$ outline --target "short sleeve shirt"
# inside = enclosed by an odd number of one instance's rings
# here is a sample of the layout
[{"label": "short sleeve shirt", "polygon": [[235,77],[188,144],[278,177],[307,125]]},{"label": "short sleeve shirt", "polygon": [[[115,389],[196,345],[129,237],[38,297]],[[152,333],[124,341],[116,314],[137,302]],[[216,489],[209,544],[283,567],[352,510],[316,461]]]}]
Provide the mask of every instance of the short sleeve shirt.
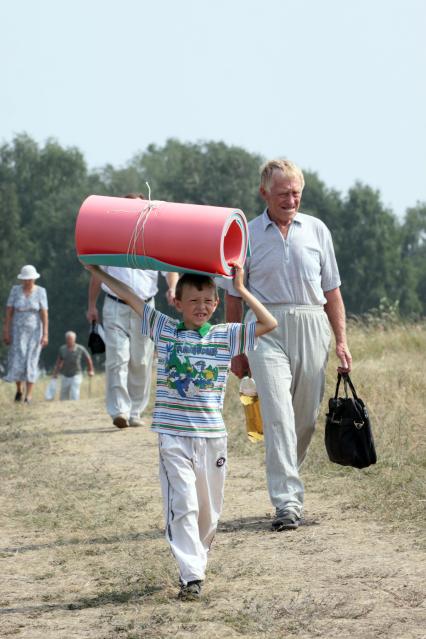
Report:
[{"label": "short sleeve shirt", "polygon": [[161,433],[184,436],[195,436],[208,438],[221,437],[227,435],[222,415],[223,403],[230,362],[234,356],[254,350],[256,343],[255,332],[256,322],[219,324],[212,326],[205,324],[199,331],[179,328],[181,323],[145,305],[142,321],[142,333],[154,340],[158,353],[158,360],[156,398],[153,414],[152,430]]},{"label": "short sleeve shirt", "polygon": [[[322,305],[326,303],[324,292],[337,288],[341,283],[330,232],[324,223],[316,217],[297,212],[290,226],[287,238],[284,238],[276,224],[270,219],[266,209],[263,214],[248,223],[251,252],[245,263],[246,285],[250,292],[264,304]],[[233,287],[231,281],[217,278],[217,283],[232,295],[240,297]]]},{"label": "short sleeve shirt", "polygon": [[88,351],[80,344],[75,344],[75,348],[73,350],[69,350],[66,345],[62,345],[59,350],[59,356],[63,363],[60,372],[64,377],[72,377],[82,372],[81,361],[83,356],[90,358]]},{"label": "short sleeve shirt", "polygon": [[[103,266],[103,270],[128,286],[143,300],[149,299],[157,294],[158,290],[158,271],[127,268],[123,267]],[[101,288],[107,293],[116,296],[113,292],[106,284],[102,283]]]}]

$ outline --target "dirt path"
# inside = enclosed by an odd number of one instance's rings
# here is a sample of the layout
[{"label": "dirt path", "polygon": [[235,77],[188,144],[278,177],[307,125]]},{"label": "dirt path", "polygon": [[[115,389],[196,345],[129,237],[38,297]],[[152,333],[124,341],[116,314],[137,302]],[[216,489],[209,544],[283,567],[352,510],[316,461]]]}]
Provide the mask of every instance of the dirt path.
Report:
[{"label": "dirt path", "polygon": [[37,403],[30,408],[3,405],[2,446],[0,622],[0,637],[68,639],[132,639],[204,637],[292,637],[418,639],[426,637],[425,582],[425,555],[416,542],[415,534],[367,517],[361,506],[353,509],[343,495],[331,496],[334,491],[324,491],[320,481],[316,493],[311,486],[307,492],[306,523],[295,532],[273,533],[269,530],[271,510],[266,492],[261,448],[257,445],[249,455],[230,442],[229,470],[224,511],[212,552],[202,603],[190,604],[176,601],[176,570],[163,537],[155,436],[146,429],[115,430],[105,418],[102,399],[72,403]]}]

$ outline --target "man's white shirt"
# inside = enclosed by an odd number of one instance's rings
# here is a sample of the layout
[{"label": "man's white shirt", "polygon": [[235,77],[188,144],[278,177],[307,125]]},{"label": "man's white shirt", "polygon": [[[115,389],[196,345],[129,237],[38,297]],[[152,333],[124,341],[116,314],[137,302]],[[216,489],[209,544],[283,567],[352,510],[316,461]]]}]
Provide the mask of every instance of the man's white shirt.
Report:
[{"label": "man's white shirt", "polygon": [[[127,268],[111,266],[101,266],[102,270],[119,280],[131,288],[137,296],[144,300],[147,300],[155,296],[158,291],[158,271]],[[102,282],[101,288],[105,293],[115,296],[114,292],[106,285]]]}]

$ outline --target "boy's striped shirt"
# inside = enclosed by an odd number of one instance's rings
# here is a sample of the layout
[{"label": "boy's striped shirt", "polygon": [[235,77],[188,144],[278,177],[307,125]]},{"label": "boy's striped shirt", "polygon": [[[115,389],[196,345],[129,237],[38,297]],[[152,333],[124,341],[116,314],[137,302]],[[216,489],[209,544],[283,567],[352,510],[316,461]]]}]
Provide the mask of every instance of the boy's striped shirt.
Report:
[{"label": "boy's striped shirt", "polygon": [[221,414],[230,362],[234,356],[253,350],[256,344],[255,331],[256,322],[219,324],[212,326],[206,324],[197,331],[186,329],[182,323],[167,316],[146,305],[142,319],[142,333],[154,340],[158,353],[156,400],[153,415],[152,429],[156,432],[185,436],[214,437],[222,437],[227,434]]}]

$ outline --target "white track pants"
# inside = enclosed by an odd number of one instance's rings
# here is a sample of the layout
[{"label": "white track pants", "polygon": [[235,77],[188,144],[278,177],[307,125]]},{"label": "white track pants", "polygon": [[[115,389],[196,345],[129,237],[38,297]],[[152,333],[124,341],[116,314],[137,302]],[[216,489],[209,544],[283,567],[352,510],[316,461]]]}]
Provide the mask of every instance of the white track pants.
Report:
[{"label": "white track pants", "polygon": [[148,404],[151,382],[154,345],[150,339],[141,334],[141,318],[128,305],[120,303],[106,296],[103,308],[103,324],[105,333],[106,353],[105,365],[106,369],[106,403],[108,412],[111,417],[121,414],[127,417],[138,418]]},{"label": "white track pants", "polygon": [[315,427],[315,423],[324,391],[326,368],[331,334],[328,319],[322,306],[275,305],[266,305],[278,321],[278,327],[273,331],[261,337],[257,350],[249,352],[249,361],[252,374],[255,380],[260,400],[264,431],[267,481],[271,502],[276,509],[287,509],[301,516],[303,507],[304,487],[299,475],[299,469],[306,455]]},{"label": "white track pants", "polygon": [[227,437],[213,439],[159,434],[160,473],[166,528],[166,538],[177,561],[181,580],[185,584],[190,581],[204,579],[209,549],[214,537],[222,508],[226,470]]},{"label": "white track pants", "polygon": [[77,374],[71,377],[68,377],[61,375],[60,400],[79,400],[80,396],[80,388],[82,381],[82,374]]}]

